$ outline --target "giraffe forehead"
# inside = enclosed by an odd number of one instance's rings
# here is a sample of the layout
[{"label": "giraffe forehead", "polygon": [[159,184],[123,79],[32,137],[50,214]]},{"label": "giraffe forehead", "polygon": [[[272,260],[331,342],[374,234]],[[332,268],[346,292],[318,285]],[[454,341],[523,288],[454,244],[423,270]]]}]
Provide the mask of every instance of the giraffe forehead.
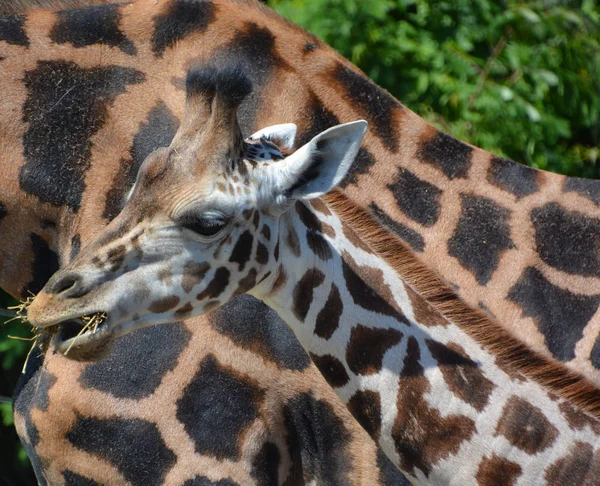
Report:
[{"label": "giraffe forehead", "polygon": [[193,202],[195,194],[198,199],[209,197],[213,190],[231,196],[244,196],[244,201],[249,202],[252,189],[252,183],[261,178],[261,172],[253,169],[266,168],[268,164],[285,158],[277,145],[263,138],[256,140],[247,139],[238,153],[223,154],[214,141],[209,138],[203,137],[191,145],[180,144],[176,147],[159,149],[147,158],[140,169],[138,177],[139,192],[151,196],[146,198],[151,204],[156,199],[168,206],[168,198],[175,200],[174,209],[187,205],[187,199]]},{"label": "giraffe forehead", "polygon": [[173,215],[192,205],[209,208],[214,205],[221,206],[230,213],[234,212],[236,207],[246,207],[255,203],[253,194],[262,175],[262,171],[272,160],[273,154],[283,157],[277,147],[267,142],[266,148],[257,148],[251,155],[241,157],[235,160],[229,159],[226,164],[216,164],[209,158],[204,162],[196,163],[194,167],[176,160],[182,156],[162,155],[145,162],[145,167],[138,177],[138,182],[130,201],[139,210],[143,207],[160,207],[161,212]]},{"label": "giraffe forehead", "polygon": [[136,219],[150,219],[158,213],[172,217],[190,206],[210,207],[216,203],[222,206],[227,203],[216,191],[218,181],[223,180],[223,177],[211,171],[206,169],[200,174],[196,174],[185,167],[181,167],[176,164],[165,164],[160,161],[149,166],[144,174],[141,174],[126,207]]}]

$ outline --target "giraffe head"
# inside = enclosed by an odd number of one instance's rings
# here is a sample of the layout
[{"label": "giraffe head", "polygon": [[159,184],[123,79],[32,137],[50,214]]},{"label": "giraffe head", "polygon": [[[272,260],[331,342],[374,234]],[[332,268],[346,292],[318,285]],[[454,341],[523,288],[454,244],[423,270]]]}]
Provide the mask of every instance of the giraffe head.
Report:
[{"label": "giraffe head", "polygon": [[[210,69],[189,70],[186,82],[187,95],[184,121],[169,147],[155,151],[144,162],[122,212],[93,243],[87,246],[71,264],[54,275],[28,309],[29,322],[38,327],[60,326],[54,342],[63,353],[73,344],[72,357],[94,359],[107,349],[114,338],[140,328],[189,317],[210,311],[256,286],[272,272],[278,263],[278,238],[282,217],[297,200],[320,197],[342,181],[358,151],[366,130],[366,122],[359,121],[330,128],[290,155],[283,155],[293,147],[296,128],[293,124],[270,126],[244,140],[237,120],[237,109],[251,90],[251,85],[240,69],[232,68],[220,72]],[[98,328],[74,338],[82,328],[82,318],[100,312],[108,317]]]}]

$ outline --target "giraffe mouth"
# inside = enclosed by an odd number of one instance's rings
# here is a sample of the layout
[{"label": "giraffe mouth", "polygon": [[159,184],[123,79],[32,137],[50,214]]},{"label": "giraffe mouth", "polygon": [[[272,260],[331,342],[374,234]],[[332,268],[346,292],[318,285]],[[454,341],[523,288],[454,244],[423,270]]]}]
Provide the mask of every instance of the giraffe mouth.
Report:
[{"label": "giraffe mouth", "polygon": [[68,358],[79,361],[95,361],[105,356],[108,352],[115,337],[109,324],[106,313],[97,313],[91,316],[85,316],[66,320],[57,325],[57,331],[53,338],[53,342],[55,349]]}]

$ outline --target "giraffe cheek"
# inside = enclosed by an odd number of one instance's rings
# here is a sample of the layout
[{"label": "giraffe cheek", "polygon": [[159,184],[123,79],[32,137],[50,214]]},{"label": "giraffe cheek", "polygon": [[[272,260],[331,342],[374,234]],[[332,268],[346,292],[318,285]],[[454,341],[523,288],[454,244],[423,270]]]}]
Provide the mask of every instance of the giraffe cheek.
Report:
[{"label": "giraffe cheek", "polygon": [[197,295],[197,300],[202,301],[206,299],[217,298],[220,296],[229,285],[231,273],[227,268],[223,267],[219,267],[216,271],[212,279],[204,290]]}]

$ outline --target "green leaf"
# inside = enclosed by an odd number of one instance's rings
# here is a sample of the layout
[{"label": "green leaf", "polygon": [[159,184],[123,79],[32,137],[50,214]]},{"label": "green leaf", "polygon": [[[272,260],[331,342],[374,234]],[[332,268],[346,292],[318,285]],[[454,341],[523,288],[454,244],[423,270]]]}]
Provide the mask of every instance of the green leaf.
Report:
[{"label": "green leaf", "polygon": [[541,116],[539,112],[535,107],[530,104],[526,103],[525,106],[525,110],[530,120],[537,123],[541,120]]},{"label": "green leaf", "polygon": [[499,89],[500,94],[501,98],[505,101],[509,101],[513,99],[514,95],[513,91],[509,88],[505,86],[501,86]]},{"label": "green leaf", "polygon": [[6,426],[12,426],[14,423],[13,415],[12,411],[12,407],[10,403],[0,403],[0,413],[2,417],[2,423]]},{"label": "green leaf", "polygon": [[518,9],[518,13],[526,20],[531,23],[535,23],[535,24],[539,23],[541,19],[540,18],[534,11],[528,8],[523,7]]},{"label": "green leaf", "polygon": [[540,77],[549,85],[552,86],[556,86],[559,84],[559,80],[558,76],[554,73],[548,70],[542,69],[538,69],[537,72]]}]

